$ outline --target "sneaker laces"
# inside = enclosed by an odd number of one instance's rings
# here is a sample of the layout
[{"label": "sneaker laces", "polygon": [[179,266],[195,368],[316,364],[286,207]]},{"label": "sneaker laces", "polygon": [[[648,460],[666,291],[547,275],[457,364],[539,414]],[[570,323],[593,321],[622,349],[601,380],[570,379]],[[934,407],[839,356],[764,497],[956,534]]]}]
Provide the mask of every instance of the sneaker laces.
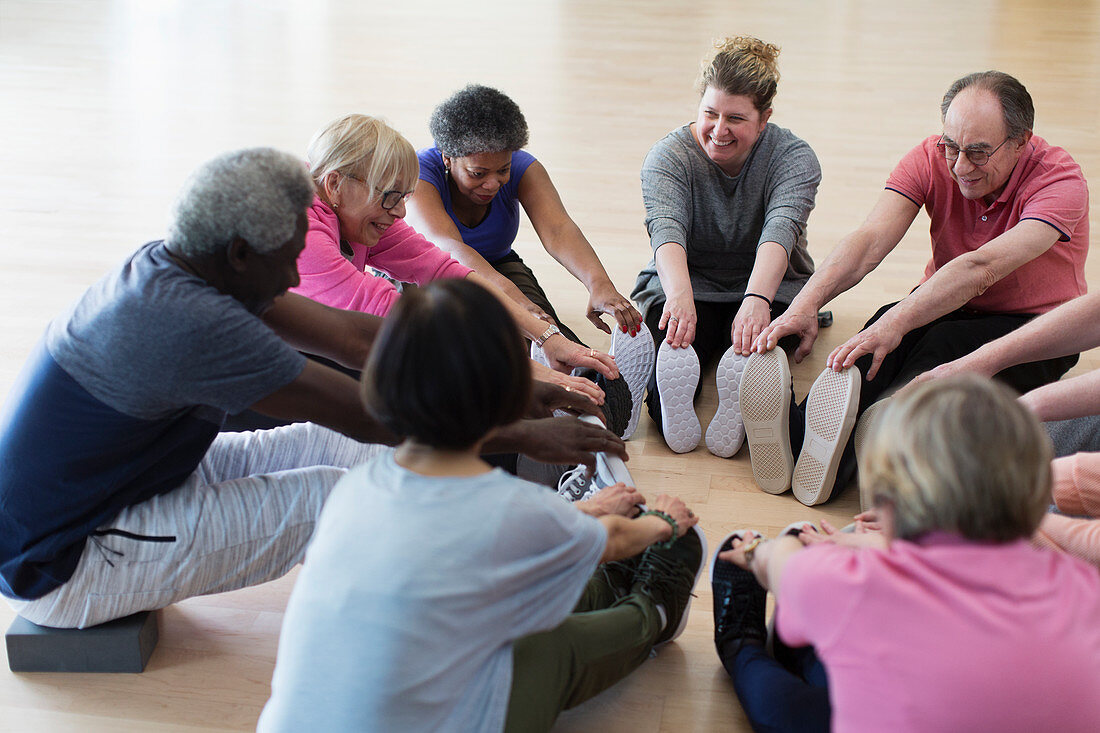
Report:
[{"label": "sneaker laces", "polygon": [[595,483],[586,475],[587,467],[582,463],[561,476],[558,486],[558,494],[568,501],[573,502],[583,501],[588,498],[590,493],[595,493],[590,485]]}]

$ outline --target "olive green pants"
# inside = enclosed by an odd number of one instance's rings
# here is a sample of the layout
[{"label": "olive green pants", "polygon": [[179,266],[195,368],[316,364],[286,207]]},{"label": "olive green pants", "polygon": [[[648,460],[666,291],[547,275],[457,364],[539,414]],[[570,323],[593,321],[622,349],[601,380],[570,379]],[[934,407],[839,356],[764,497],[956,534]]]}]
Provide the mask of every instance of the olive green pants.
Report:
[{"label": "olive green pants", "polygon": [[636,593],[619,598],[602,573],[598,570],[590,580],[573,613],[559,626],[551,630],[522,638],[513,645],[513,678],[505,729],[509,733],[529,733],[550,730],[560,712],[588,700],[627,676],[647,659],[661,630],[661,620],[655,605],[648,596]]}]

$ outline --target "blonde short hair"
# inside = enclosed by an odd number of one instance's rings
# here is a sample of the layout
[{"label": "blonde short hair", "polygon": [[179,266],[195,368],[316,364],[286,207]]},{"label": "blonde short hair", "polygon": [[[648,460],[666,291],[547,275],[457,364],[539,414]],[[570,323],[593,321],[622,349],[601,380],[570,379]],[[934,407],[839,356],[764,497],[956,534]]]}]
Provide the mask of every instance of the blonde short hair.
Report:
[{"label": "blonde short hair", "polygon": [[1003,542],[1031,536],[1050,504],[1052,448],[1036,418],[1017,401],[1015,393],[1004,385],[972,374],[928,382],[896,397],[875,417],[874,430],[859,458],[861,488],[877,506],[892,505],[896,537],[910,540],[932,531],[952,532],[971,540]]},{"label": "blonde short hair", "polygon": [[307,158],[311,176],[319,189],[323,190],[322,182],[331,172],[361,179],[376,200],[383,192],[391,190],[409,191],[413,188],[418,177],[419,165],[415,150],[409,141],[380,118],[359,114],[349,114],[332,121],[314,135],[307,148]]},{"label": "blonde short hair", "polygon": [[779,75],[777,60],[781,48],[751,36],[739,36],[716,41],[707,56],[703,59],[697,89],[701,95],[711,87],[731,95],[742,95],[751,98],[756,109],[761,113],[770,108],[777,90]]}]

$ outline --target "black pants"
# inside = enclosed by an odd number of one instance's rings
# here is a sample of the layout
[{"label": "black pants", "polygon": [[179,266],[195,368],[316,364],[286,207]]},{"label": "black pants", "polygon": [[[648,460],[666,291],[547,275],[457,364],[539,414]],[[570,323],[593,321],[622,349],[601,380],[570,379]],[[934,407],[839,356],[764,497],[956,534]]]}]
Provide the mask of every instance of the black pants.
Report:
[{"label": "black pants", "polygon": [[537,281],[533,273],[513,250],[503,257],[490,263],[496,270],[517,286],[524,296],[537,306],[550,315],[565,337],[574,342],[586,346],[572,330],[562,323],[546,294]]},{"label": "black pants", "polygon": [[[717,361],[732,344],[731,334],[733,322],[741,305],[741,300],[722,303],[706,302],[695,300],[697,320],[695,338],[692,345],[700,361],[701,372],[705,372],[711,363]],[[665,299],[653,303],[644,315],[644,320],[654,339],[658,349],[666,334],[658,328],[664,308]],[[646,406],[652,419],[663,436],[660,413],[661,407],[654,369],[647,386]],[[772,321],[783,313],[790,304],[773,302],[771,306]],[[781,341],[780,346],[788,351],[797,345],[797,337],[788,337]],[[696,398],[700,394],[702,382],[696,389]]]},{"label": "black pants", "polygon": [[[874,380],[863,379],[857,416],[875,402],[896,392],[920,374],[973,352],[982,346],[1013,331],[1034,318],[1036,314],[991,314],[959,309],[911,331],[904,336],[896,349],[885,357]],[[1078,354],[1016,365],[1000,372],[993,377],[1021,394],[1059,379],[1078,362]],[[843,487],[855,474],[854,442],[850,437],[837,472],[837,487]],[[791,414],[792,425],[798,423],[798,435],[801,436],[805,416],[805,400]],[[872,355],[866,355],[854,362],[862,375],[866,375],[872,360]],[[865,330],[897,303],[891,303],[880,308],[865,325]],[[791,430],[793,452],[797,456],[801,448],[801,437],[795,442],[795,430]]]}]

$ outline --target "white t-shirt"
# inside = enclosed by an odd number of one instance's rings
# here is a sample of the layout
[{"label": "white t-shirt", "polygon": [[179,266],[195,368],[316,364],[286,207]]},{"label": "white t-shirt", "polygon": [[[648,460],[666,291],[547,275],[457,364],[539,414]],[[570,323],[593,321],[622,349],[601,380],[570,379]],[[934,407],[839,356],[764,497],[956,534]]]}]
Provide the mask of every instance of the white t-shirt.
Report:
[{"label": "white t-shirt", "polygon": [[605,528],[547,490],[496,470],[471,478],[427,477],[402,469],[389,452],[349,472],[331,491],[285,615],[270,699],[259,721],[261,731],[341,730],[382,731],[498,731],[503,727],[511,684],[513,640],[560,625],[574,607],[606,546]]}]

